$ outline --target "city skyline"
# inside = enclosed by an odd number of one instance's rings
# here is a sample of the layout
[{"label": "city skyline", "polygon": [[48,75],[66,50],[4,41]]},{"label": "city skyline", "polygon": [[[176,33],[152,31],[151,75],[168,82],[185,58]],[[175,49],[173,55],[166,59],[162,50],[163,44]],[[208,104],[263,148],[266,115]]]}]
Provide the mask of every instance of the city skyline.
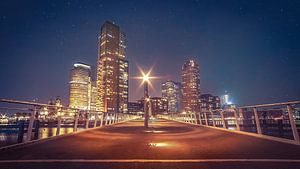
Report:
[{"label": "city skyline", "polygon": [[[297,86],[300,78],[299,51],[299,22],[297,9],[300,5],[295,1],[285,3],[277,2],[270,4],[271,1],[251,2],[244,2],[232,1],[232,6],[222,3],[191,1],[184,3],[177,1],[169,1],[163,2],[155,8],[149,0],[142,4],[137,1],[115,3],[115,8],[124,10],[116,13],[105,10],[105,6],[110,6],[111,2],[95,2],[85,3],[77,1],[71,2],[48,1],[36,3],[28,1],[23,3],[24,8],[19,8],[8,2],[1,6],[0,19],[2,37],[0,54],[2,64],[0,74],[2,81],[0,89],[1,97],[25,100],[32,100],[36,98],[45,103],[50,98],[61,97],[65,106],[68,99],[68,72],[74,62],[82,62],[96,67],[97,51],[97,41],[101,24],[108,19],[116,22],[127,34],[128,49],[127,53],[130,64],[130,77],[139,75],[136,64],[147,69],[154,65],[154,74],[163,78],[153,81],[156,91],[150,90],[150,96],[161,96],[160,89],[161,82],[169,80],[180,81],[180,67],[190,57],[194,58],[200,63],[201,85],[201,93],[210,93],[214,95],[222,95],[226,90],[232,93],[235,102],[240,105],[297,100],[299,96],[300,90]],[[129,100],[134,101],[142,97],[142,89],[135,90],[140,82],[129,78]],[[9,12],[19,10],[20,14]],[[66,13],[62,13],[63,9],[67,9]],[[142,11],[149,7],[149,11]],[[123,9],[124,5],[129,9]],[[203,10],[204,5],[208,8]],[[24,7],[29,7],[30,11]],[[16,22],[19,18],[21,22]]]}]

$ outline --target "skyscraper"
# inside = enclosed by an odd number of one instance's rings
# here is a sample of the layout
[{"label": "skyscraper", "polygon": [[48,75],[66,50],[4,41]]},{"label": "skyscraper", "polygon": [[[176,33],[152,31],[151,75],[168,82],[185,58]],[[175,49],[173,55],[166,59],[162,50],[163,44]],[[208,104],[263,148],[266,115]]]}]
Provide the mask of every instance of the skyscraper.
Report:
[{"label": "skyscraper", "polygon": [[81,63],[75,63],[72,68],[70,73],[69,90],[69,106],[75,108],[86,109],[90,109],[91,93],[91,66]]},{"label": "skyscraper", "polygon": [[128,112],[128,62],[125,58],[125,51],[126,47],[125,38],[125,34],[121,31],[119,27],[113,23],[107,21],[102,25],[99,38],[98,51],[97,81],[97,88],[98,92],[97,101],[97,109],[101,111],[110,112],[121,112],[125,113]]},{"label": "skyscraper", "polygon": [[199,112],[201,109],[201,104],[200,106],[201,101],[200,96],[200,82],[199,65],[195,60],[189,59],[182,67],[181,77],[182,79],[182,102],[184,111]]},{"label": "skyscraper", "polygon": [[180,83],[172,81],[165,81],[167,82],[163,82],[161,88],[162,86],[162,98],[166,99],[168,104],[168,112],[177,112],[181,111],[181,87]]}]

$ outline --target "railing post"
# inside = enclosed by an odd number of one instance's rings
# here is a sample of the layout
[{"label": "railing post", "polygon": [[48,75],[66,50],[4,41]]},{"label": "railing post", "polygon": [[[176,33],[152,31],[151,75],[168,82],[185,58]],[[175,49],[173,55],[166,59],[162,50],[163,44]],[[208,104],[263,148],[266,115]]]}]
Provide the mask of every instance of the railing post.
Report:
[{"label": "railing post", "polygon": [[113,122],[115,125],[116,121],[117,113],[115,113],[114,116]]},{"label": "railing post", "polygon": [[194,119],[194,124],[197,124],[197,118],[196,113],[193,113]]},{"label": "railing post", "polygon": [[291,106],[289,105],[287,105],[288,115],[289,115],[289,119],[293,134],[294,140],[298,143],[300,143],[299,135],[297,129],[295,122],[295,120],[293,114],[293,110]]},{"label": "railing post", "polygon": [[240,131],[240,127],[238,117],[238,109],[234,109],[234,113],[236,125],[236,130]]},{"label": "railing post", "polygon": [[198,113],[199,119],[199,124],[202,125],[201,113]]},{"label": "railing post", "polygon": [[58,115],[57,118],[58,121],[57,124],[56,136],[59,135],[61,126],[61,115]]},{"label": "railing post", "polygon": [[215,120],[214,119],[214,115],[212,111],[210,109],[210,111],[212,118],[213,126],[216,127]]},{"label": "railing post", "polygon": [[227,128],[226,125],[226,121],[225,120],[223,111],[221,109],[220,113],[222,121],[223,127],[224,128],[226,129]]},{"label": "railing post", "polygon": [[27,130],[27,137],[26,142],[31,140],[33,125],[34,121],[36,112],[37,110],[36,111],[36,106],[34,106],[34,109],[31,113],[29,122]]},{"label": "railing post", "polygon": [[116,112],[115,116],[114,123],[117,123],[118,112],[117,114]]},{"label": "railing post", "polygon": [[97,126],[98,115],[96,111],[95,113],[95,117],[94,124],[94,128],[98,127]]},{"label": "railing post", "polygon": [[208,126],[208,121],[206,112],[204,112],[205,121],[207,126]]},{"label": "railing post", "polygon": [[105,125],[108,125],[108,112],[104,113],[105,115]]},{"label": "railing post", "polygon": [[86,121],[85,128],[88,129],[89,127],[89,111],[86,111]]},{"label": "railing post", "polygon": [[101,113],[100,123],[100,127],[102,127],[104,118],[104,113]]},{"label": "railing post", "polygon": [[109,114],[109,125],[113,124],[112,123],[112,118],[113,114],[111,114],[113,113]]},{"label": "railing post", "polygon": [[76,110],[75,113],[74,126],[74,127],[73,131],[76,132],[78,127],[78,123],[79,115],[80,112]]},{"label": "railing post", "polygon": [[238,115],[240,118],[240,124],[243,125],[244,125],[244,119],[243,110],[244,109],[240,108],[238,110]]},{"label": "railing post", "polygon": [[261,126],[260,125],[259,118],[256,106],[254,109],[253,107],[254,117],[255,115],[255,120],[257,131],[257,132],[260,136],[262,133]]},{"label": "railing post", "polygon": [[18,132],[18,143],[22,143],[23,142],[24,128],[24,120],[22,120],[18,122],[18,127],[19,125]]}]

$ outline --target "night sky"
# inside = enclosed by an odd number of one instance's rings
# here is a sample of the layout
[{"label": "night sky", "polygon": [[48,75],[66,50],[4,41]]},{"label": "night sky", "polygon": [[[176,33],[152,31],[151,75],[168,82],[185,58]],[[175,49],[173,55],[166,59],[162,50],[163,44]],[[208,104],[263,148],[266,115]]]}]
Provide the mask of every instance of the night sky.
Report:
[{"label": "night sky", "polygon": [[[180,72],[182,64],[189,58],[194,58],[200,63],[201,93],[210,93],[216,95],[220,95],[227,91],[232,95],[233,101],[239,105],[245,105],[296,100],[300,100],[300,0],[273,0],[267,1],[245,0],[226,0],[186,1],[164,0],[150,1],[146,0],[128,1],[123,0],[117,1],[110,0],[106,1],[82,1],[46,0],[27,1],[0,0],[0,97],[22,100],[31,100],[38,98],[38,102],[46,102],[51,98],[61,96],[63,103],[67,105],[69,73],[73,63],[80,61],[96,66],[97,54],[97,42],[101,25],[107,20],[115,22],[125,33],[127,37],[127,52],[126,56],[130,64],[130,77],[139,75],[136,64],[147,69],[154,65],[153,74],[162,78],[154,82],[155,90],[150,91],[151,96],[160,96],[160,83],[168,79],[180,81]],[[139,99],[142,95],[142,89],[136,89],[139,84],[135,79],[130,79],[130,100]]]}]

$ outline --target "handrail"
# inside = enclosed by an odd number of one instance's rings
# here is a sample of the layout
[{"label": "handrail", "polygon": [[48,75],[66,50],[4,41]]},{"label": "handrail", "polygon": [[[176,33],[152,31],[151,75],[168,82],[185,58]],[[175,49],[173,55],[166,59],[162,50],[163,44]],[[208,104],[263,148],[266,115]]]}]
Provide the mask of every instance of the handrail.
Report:
[{"label": "handrail", "polygon": [[296,104],[300,104],[300,101],[292,101],[288,102],[282,102],[267,104],[262,104],[256,105],[242,106],[237,108],[243,108],[241,109],[248,108],[256,108],[265,107],[278,106],[291,105]]}]

